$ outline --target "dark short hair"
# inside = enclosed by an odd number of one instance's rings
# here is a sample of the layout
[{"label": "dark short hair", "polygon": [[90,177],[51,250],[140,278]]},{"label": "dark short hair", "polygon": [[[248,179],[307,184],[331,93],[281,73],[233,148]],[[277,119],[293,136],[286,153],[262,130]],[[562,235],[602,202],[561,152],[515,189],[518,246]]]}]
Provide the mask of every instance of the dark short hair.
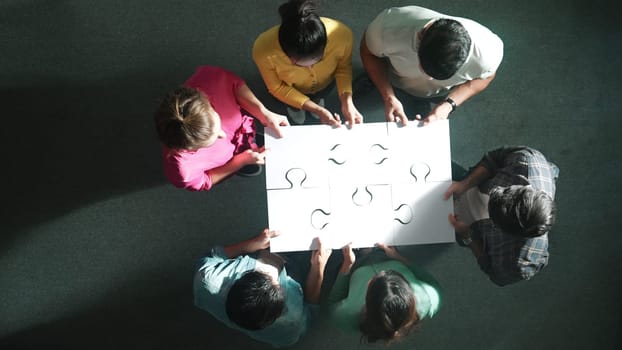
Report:
[{"label": "dark short hair", "polygon": [[154,120],[156,128],[160,141],[166,146],[173,149],[196,149],[202,147],[206,142],[214,137],[214,118],[218,118],[209,101],[199,90],[187,87],[180,87],[170,92],[164,97],[154,115]]},{"label": "dark short hair", "polygon": [[314,58],[322,56],[327,42],[327,35],[325,27],[317,13],[317,6],[314,0],[291,0],[281,5],[278,10],[282,20],[278,33],[279,44],[284,53],[289,57],[296,59]]},{"label": "dark short hair", "polygon": [[424,31],[418,49],[418,54],[421,66],[425,73],[436,80],[444,80],[448,79],[456,73],[464,63],[468,57],[471,44],[471,39],[465,28],[457,20],[443,18],[435,21]]},{"label": "dark short hair", "polygon": [[419,317],[416,310],[416,303],[413,289],[403,275],[396,271],[392,270],[385,270],[377,274],[370,282],[367,289],[366,300],[365,306],[361,316],[360,329],[362,333],[362,341],[371,343],[381,340],[388,342],[396,339],[407,334],[416,326],[419,321]]},{"label": "dark short hair", "polygon": [[276,284],[270,276],[264,273],[257,271],[251,271],[244,274],[241,278],[234,282],[228,293],[226,301],[226,311],[230,320],[242,328],[250,330],[260,330],[272,324],[281,315],[285,308],[285,297],[280,285]]},{"label": "dark short hair", "polygon": [[496,187],[491,191],[489,200],[488,209],[490,217],[496,225],[506,232],[523,237],[537,237],[549,232],[555,221],[556,211],[556,207],[552,198],[543,191],[539,191],[530,186],[520,185],[515,185],[506,188]]}]

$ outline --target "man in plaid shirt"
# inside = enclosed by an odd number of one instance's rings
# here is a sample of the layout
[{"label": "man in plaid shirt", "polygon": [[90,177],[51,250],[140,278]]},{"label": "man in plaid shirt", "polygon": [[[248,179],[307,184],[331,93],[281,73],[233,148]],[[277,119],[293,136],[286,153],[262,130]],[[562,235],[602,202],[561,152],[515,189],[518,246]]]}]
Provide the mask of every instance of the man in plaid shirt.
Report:
[{"label": "man in plaid shirt", "polygon": [[453,182],[444,195],[447,200],[453,193],[456,214],[450,214],[449,219],[459,237],[459,243],[470,247],[481,268],[495,284],[502,286],[531,278],[548,264],[548,233],[555,220],[555,205],[553,201],[555,193],[555,184],[559,171],[558,167],[549,161],[537,150],[527,147],[503,147],[487,153],[464,180]]}]

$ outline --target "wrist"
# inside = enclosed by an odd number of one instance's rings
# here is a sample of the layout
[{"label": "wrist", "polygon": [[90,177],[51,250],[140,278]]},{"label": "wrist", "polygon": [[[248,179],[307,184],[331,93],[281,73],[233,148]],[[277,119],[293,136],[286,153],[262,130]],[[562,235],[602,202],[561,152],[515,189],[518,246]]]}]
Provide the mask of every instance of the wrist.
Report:
[{"label": "wrist", "polygon": [[455,101],[452,98],[448,97],[443,101],[443,103],[448,105],[451,109],[448,114],[450,114],[456,110],[458,106],[457,105]]}]

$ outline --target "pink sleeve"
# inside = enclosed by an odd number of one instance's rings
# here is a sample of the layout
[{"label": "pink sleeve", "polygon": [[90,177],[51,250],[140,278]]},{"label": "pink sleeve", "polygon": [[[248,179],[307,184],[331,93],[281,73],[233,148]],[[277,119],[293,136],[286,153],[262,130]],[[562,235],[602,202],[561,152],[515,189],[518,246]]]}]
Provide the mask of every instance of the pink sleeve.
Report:
[{"label": "pink sleeve", "polygon": [[192,155],[170,151],[163,147],[164,172],[169,181],[176,187],[194,191],[210,190],[213,184],[212,180],[208,172],[213,167],[206,162],[199,159],[200,155]]}]

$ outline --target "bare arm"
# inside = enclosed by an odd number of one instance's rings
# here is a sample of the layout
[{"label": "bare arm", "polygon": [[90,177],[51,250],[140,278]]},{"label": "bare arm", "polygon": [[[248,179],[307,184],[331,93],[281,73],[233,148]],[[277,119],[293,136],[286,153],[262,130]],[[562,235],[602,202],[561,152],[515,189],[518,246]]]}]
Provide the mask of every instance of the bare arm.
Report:
[{"label": "bare arm", "polygon": [[270,239],[279,235],[279,231],[272,231],[266,228],[257,236],[247,240],[231,245],[224,247],[225,252],[228,258],[234,258],[241,255],[255,252],[259,250],[268,248],[270,244]]},{"label": "bare arm", "polygon": [[311,263],[311,268],[309,272],[305,286],[304,294],[305,298],[309,303],[320,304],[321,288],[323,282],[325,266],[332,252],[330,248],[326,249],[323,247],[321,242],[318,238],[318,249],[312,252]]},{"label": "bare arm", "polygon": [[286,116],[275,113],[267,109],[257,98],[247,85],[245,83],[236,90],[236,99],[240,106],[250,113],[262,123],[266,127],[273,129],[280,138],[282,135],[280,127],[289,125]]},{"label": "bare arm", "polygon": [[465,192],[469,189],[473,187],[478,185],[484,181],[490,178],[491,174],[489,170],[485,167],[479,164],[474,170],[470,172],[468,176],[464,179],[457,182],[453,182],[447,190],[444,195],[444,199],[447,200],[452,195],[459,195]]},{"label": "bare arm", "polygon": [[223,165],[209,170],[207,174],[211,177],[212,184],[217,184],[246,165],[253,164],[265,164],[265,157],[266,151],[263,147],[255,150],[249,149],[236,155]]},{"label": "bare arm", "polygon": [[[474,79],[453,87],[447,97],[454,101],[457,107],[459,106],[472,97],[478,94],[485,89],[486,89],[495,77],[495,73],[493,75],[485,79]],[[424,125],[437,120],[447,119],[452,111],[452,107],[449,102],[443,101],[434,107],[430,114],[424,119]]]},{"label": "bare arm", "polygon": [[408,120],[404,112],[402,104],[397,98],[388,77],[387,70],[387,63],[385,58],[378,57],[371,53],[368,47],[367,47],[365,35],[362,37],[360,47],[360,52],[362,63],[370,78],[380,93],[385,104],[385,112],[387,121],[395,121],[396,118],[406,124]]}]

